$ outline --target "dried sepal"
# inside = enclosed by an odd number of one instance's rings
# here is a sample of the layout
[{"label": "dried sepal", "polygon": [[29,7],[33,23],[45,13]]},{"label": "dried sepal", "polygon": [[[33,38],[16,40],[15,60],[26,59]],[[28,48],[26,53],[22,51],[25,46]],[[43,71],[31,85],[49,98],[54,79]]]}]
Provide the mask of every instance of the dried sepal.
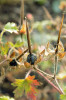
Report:
[{"label": "dried sepal", "polygon": [[26,23],[24,21],[21,29],[20,32],[20,34],[26,34]]},{"label": "dried sepal", "polygon": [[27,62],[24,62],[25,67],[27,68],[31,67],[31,64]]}]

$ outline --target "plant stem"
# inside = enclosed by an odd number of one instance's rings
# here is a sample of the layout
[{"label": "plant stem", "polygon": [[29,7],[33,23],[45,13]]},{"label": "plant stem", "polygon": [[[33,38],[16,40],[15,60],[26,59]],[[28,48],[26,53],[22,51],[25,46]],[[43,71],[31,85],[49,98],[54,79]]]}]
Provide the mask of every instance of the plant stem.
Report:
[{"label": "plant stem", "polygon": [[27,18],[26,21],[26,26],[27,38],[28,46],[29,52],[31,55],[31,47],[30,40],[28,27],[27,22]]},{"label": "plant stem", "polygon": [[43,71],[36,67],[35,68],[36,70],[44,74],[45,75],[46,75],[51,78],[53,78],[53,75],[51,75]]},{"label": "plant stem", "polygon": [[54,80],[55,78],[57,69],[57,65],[58,61],[57,55],[55,55],[55,61],[54,72]]},{"label": "plant stem", "polygon": [[[7,59],[6,59],[1,62],[0,61],[0,65],[7,61],[9,61],[8,57]],[[0,68],[2,67],[1,65]]]},{"label": "plant stem", "polygon": [[32,67],[27,73],[25,77],[26,79],[28,77],[32,70]]},{"label": "plant stem", "polygon": [[56,78],[55,77],[55,81],[57,85],[59,88],[63,93],[64,95],[64,92],[60,86]]},{"label": "plant stem", "polygon": [[16,58],[16,60],[19,60],[28,50],[27,48],[23,53]]},{"label": "plant stem", "polygon": [[59,32],[58,37],[57,44],[55,52],[55,60],[54,73],[54,80],[55,78],[57,69],[58,57],[57,58],[58,51],[58,47],[60,40],[61,31],[63,23],[64,15],[64,13],[62,19]]},{"label": "plant stem", "polygon": [[21,9],[20,16],[21,14],[21,19],[20,28],[22,24],[23,24],[24,16],[24,0],[21,0]]},{"label": "plant stem", "polygon": [[0,37],[0,41],[2,41],[2,37],[5,31],[3,28],[3,32],[2,30]]},{"label": "plant stem", "polygon": [[36,66],[35,69],[40,76],[41,76],[53,87],[61,94],[64,94],[63,91],[62,91],[49,80],[48,79],[47,77],[46,77],[40,72],[36,69]]}]

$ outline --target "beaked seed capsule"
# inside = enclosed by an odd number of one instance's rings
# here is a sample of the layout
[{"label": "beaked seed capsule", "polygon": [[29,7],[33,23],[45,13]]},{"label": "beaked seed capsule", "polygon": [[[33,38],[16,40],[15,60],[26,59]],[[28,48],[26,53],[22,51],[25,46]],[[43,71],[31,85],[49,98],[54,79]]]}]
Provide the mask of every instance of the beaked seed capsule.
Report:
[{"label": "beaked seed capsule", "polygon": [[34,64],[37,59],[37,57],[33,54],[29,54],[27,57],[27,62],[31,64],[31,65],[35,65]]},{"label": "beaked seed capsule", "polygon": [[15,59],[13,59],[10,63],[9,62],[10,66],[17,66],[17,63]]}]

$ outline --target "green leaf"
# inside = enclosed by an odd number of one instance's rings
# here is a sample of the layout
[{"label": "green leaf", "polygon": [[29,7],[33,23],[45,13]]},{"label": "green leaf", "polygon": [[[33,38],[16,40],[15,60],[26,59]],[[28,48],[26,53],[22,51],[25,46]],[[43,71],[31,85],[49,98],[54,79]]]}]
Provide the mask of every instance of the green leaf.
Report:
[{"label": "green leaf", "polygon": [[16,87],[17,85],[17,87],[13,92],[15,97],[17,98],[22,96],[24,91],[24,87],[25,87],[23,83],[24,83],[24,82],[23,78],[22,80],[20,79],[16,79],[16,82],[11,84]]},{"label": "green leaf", "polygon": [[10,47],[14,47],[14,44],[11,42],[8,43],[12,46]]},{"label": "green leaf", "polygon": [[18,41],[14,44],[11,42],[8,43],[12,46],[10,47],[21,47],[23,44],[23,42]]},{"label": "green leaf", "polygon": [[18,30],[18,28],[15,23],[12,22],[12,23],[9,22],[5,25],[4,30],[9,32],[11,33],[15,32],[16,34]]},{"label": "green leaf", "polygon": [[[23,79],[15,79],[17,80],[13,83],[11,84],[16,87],[18,87],[14,90],[15,98],[21,97],[25,91],[26,96],[30,99],[32,100],[32,99],[35,100],[37,100],[35,98],[37,97],[35,97],[36,91],[35,85],[36,86],[40,85],[38,84],[40,83],[36,80],[34,80],[35,76],[30,76],[30,74],[27,78]],[[33,99],[33,98],[34,98],[34,99]]]},{"label": "green leaf", "polygon": [[17,80],[13,83],[12,84],[13,86],[17,86],[17,87],[14,91],[15,97],[17,98],[22,96],[25,90],[25,94],[27,95],[27,93],[31,90],[31,86],[32,80],[28,79],[15,79]]},{"label": "green leaf", "polygon": [[21,47],[23,44],[23,42],[17,41],[15,45],[15,47]]},{"label": "green leaf", "polygon": [[22,96],[24,92],[24,88],[21,86],[19,87],[18,87],[13,91],[15,98],[17,98]]},{"label": "green leaf", "polygon": [[6,55],[8,52],[9,48],[9,44],[7,43],[0,45],[0,49],[1,55]]}]

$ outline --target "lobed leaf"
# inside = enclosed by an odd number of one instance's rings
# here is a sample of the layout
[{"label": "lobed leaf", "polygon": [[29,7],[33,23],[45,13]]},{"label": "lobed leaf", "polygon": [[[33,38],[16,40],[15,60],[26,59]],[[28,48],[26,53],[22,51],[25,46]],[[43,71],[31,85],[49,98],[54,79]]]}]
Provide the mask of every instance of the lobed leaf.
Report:
[{"label": "lobed leaf", "polygon": [[27,97],[28,98],[34,100],[36,100],[36,97],[37,89],[34,87],[39,85],[39,82],[36,80],[34,80],[35,76],[28,76],[27,78],[23,79],[16,79],[14,83],[12,83],[13,86],[17,86],[17,87],[14,91],[15,97],[17,98],[22,96],[25,90],[25,93]]}]

